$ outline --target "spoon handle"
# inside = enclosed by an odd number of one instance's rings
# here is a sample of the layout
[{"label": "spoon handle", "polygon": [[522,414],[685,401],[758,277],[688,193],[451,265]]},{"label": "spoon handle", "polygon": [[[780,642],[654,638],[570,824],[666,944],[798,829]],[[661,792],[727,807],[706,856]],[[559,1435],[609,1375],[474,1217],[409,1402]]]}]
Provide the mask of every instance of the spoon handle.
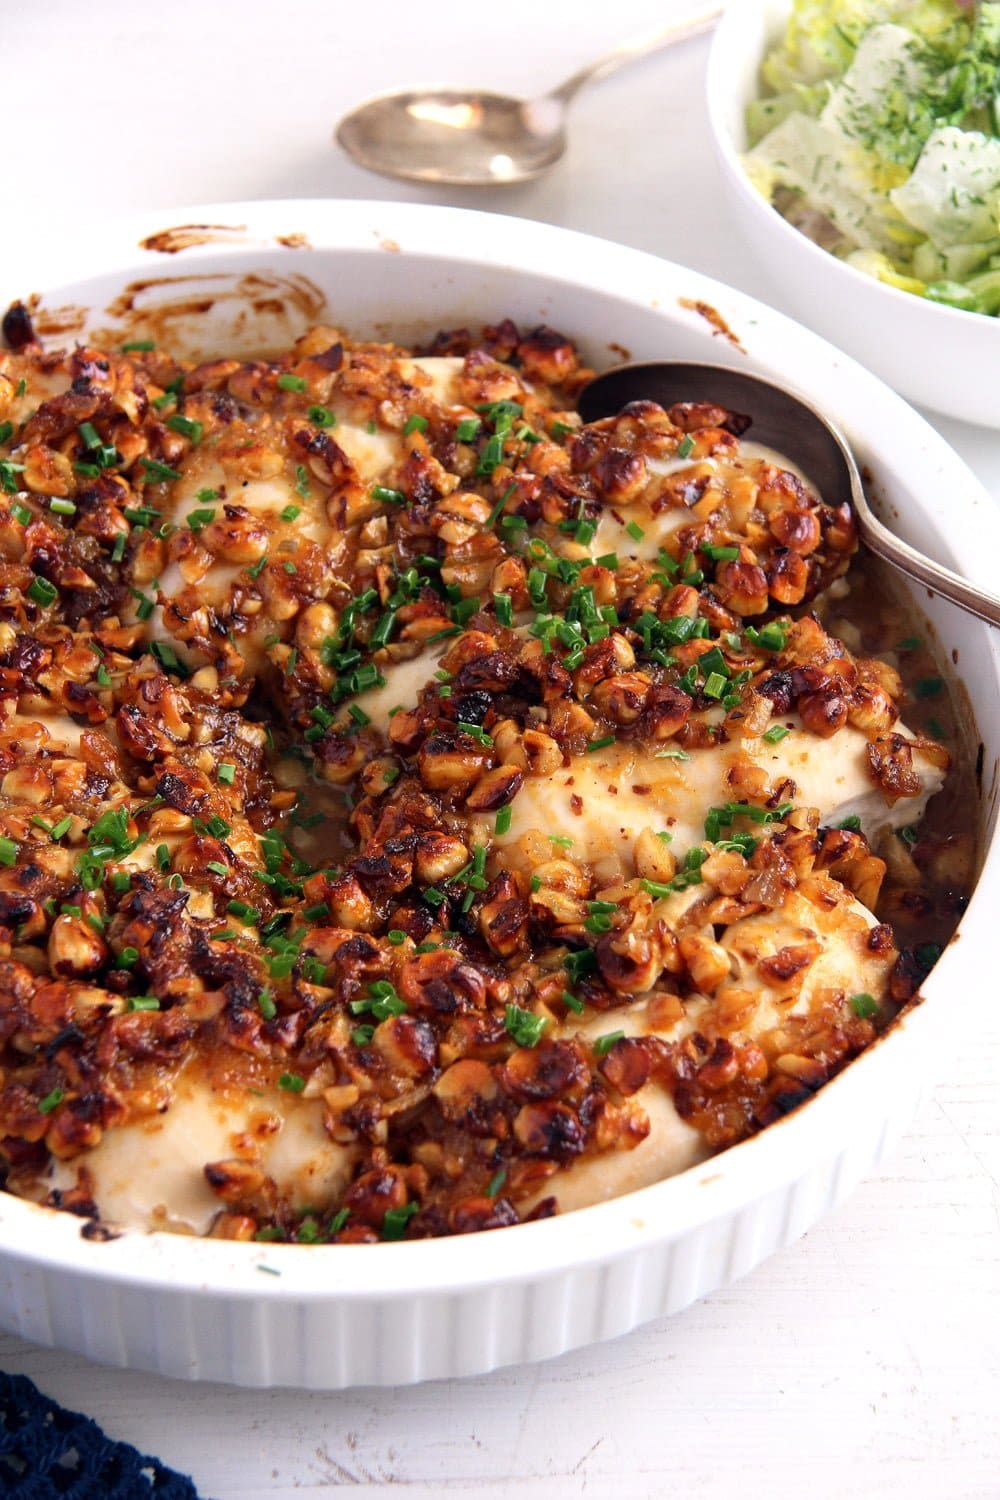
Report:
[{"label": "spoon handle", "polygon": [[580,69],[558,86],[550,91],[547,97],[567,104],[584,84],[603,77],[634,61],[711,29],[722,14],[724,7],[718,4],[700,6],[686,17],[676,21],[665,27],[636,36],[623,42],[607,54]]},{"label": "spoon handle", "polygon": [[943,565],[937,564],[890,532],[871,512],[865,499],[859,503],[857,494],[855,500],[861,538],[872,553],[891,564],[914,581],[924,585],[972,615],[994,626],[1000,626],[1000,597],[969,582]]}]

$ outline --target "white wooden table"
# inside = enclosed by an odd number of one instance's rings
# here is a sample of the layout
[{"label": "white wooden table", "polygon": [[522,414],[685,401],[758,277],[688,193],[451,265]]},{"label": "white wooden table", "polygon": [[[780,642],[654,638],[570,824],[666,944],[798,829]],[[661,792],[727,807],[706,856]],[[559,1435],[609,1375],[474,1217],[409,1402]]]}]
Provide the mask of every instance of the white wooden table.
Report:
[{"label": "white wooden table", "polygon": [[[376,1495],[600,1496],[840,1500],[849,1494],[904,1500],[999,1500],[1000,1484],[1000,1021],[984,1035],[958,1040],[940,1060],[939,1090],[886,1170],[804,1240],[735,1287],[613,1345],[481,1379],[404,1390],[327,1395],[241,1392],[107,1370],[0,1335],[0,1369],[26,1373],[61,1403],[88,1412],[110,1432],[192,1474],[207,1500],[276,1500],[299,1492],[361,1485]],[[570,157],[543,183],[500,192],[435,192],[385,183],[352,167],[329,146],[331,123],[353,101],[386,87],[424,79],[540,90],[619,37],[651,26],[685,1],[507,0],[502,8],[299,0],[281,8],[255,0],[179,0],[141,7],[128,0],[38,0],[3,9],[5,236],[24,213],[77,235],[99,214],[230,198],[277,196],[392,197],[471,204],[593,231],[689,263],[775,302],[778,295],[748,258],[721,202],[702,101],[704,41],[595,86],[575,107]],[[941,420],[937,423],[1000,499],[1000,436]]]}]

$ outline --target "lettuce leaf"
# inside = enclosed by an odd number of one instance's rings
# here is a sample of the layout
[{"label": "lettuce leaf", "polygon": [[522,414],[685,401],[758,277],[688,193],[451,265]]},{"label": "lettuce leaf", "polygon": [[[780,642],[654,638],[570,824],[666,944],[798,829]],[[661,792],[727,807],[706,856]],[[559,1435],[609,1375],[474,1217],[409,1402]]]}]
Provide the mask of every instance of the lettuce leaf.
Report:
[{"label": "lettuce leaf", "polygon": [[892,254],[898,251],[898,234],[903,222],[888,200],[874,192],[866,161],[860,152],[852,150],[842,135],[819,120],[794,112],[772,131],[744,158],[750,179],[770,201],[779,186],[797,190],[816,209],[830,220],[852,246]]},{"label": "lettuce leaf", "polygon": [[794,0],[784,37],[768,56],[763,66],[763,80],[778,94],[798,84],[812,85],[824,79],[840,77],[850,64],[861,36],[873,25],[896,21],[919,33],[937,47],[955,55],[970,35],[968,22],[959,15],[953,0]]},{"label": "lettuce leaf", "polygon": [[889,193],[890,200],[908,222],[939,248],[987,242],[996,238],[1000,227],[1000,139],[948,125],[932,132],[908,181]]},{"label": "lettuce leaf", "polygon": [[[909,167],[915,162],[936,121],[925,103],[937,71],[921,40],[907,29],[887,22],[870,28],[859,42],[849,68],[833,89],[820,117],[824,124],[841,133],[847,139],[873,154],[872,170],[877,185],[888,188],[903,180]],[[889,178],[883,183],[878,182],[879,168],[889,168]]]}]

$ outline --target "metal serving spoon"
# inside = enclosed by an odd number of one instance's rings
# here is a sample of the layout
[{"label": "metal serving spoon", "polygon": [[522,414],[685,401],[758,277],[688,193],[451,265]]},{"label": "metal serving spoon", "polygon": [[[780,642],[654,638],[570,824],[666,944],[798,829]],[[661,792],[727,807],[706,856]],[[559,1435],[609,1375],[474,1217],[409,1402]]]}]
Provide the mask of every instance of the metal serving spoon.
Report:
[{"label": "metal serving spoon", "polygon": [[712,364],[660,361],[619,366],[597,376],[583,391],[577,406],[586,423],[615,414],[631,400],[652,400],[666,408],[678,401],[707,401],[752,417],[752,438],[775,449],[798,466],[829,505],[847,502],[854,508],[860,537],[870,551],[909,577],[991,625],[1000,625],[1000,597],[976,586],[925,556],[894,535],[874,514],[866,498],[858,466],[842,433],[802,398],[758,376]]},{"label": "metal serving spoon", "polygon": [[382,175],[425,182],[472,186],[507,185],[536,178],[557,162],[566,150],[565,114],[570,101],[586,83],[604,77],[623,66],[709,29],[722,14],[722,5],[701,6],[688,17],[659,30],[633,38],[580,70],[541,98],[529,100],[483,91],[426,87],[380,95],[347,113],[336,126],[335,140],[359,165]]}]

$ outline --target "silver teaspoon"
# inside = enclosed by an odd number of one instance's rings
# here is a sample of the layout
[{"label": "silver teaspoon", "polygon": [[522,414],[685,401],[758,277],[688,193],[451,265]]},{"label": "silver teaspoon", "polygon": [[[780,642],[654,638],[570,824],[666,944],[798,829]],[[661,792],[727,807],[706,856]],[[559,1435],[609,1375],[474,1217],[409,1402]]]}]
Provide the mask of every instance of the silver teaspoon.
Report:
[{"label": "silver teaspoon", "polygon": [[751,436],[796,463],[826,502],[835,506],[847,501],[854,509],[860,538],[871,552],[914,581],[924,585],[966,611],[992,625],[1000,625],[1000,597],[974,585],[902,541],[876,517],[867,500],[858,466],[843,434],[803,398],[760,377],[726,367],[705,363],[659,361],[618,366],[598,376],[583,391],[577,405],[586,423],[615,414],[630,401],[651,400],[666,408],[679,401],[707,401],[752,418]]},{"label": "silver teaspoon", "polygon": [[509,185],[538,177],[558,161],[566,149],[566,111],[571,100],[583,86],[641,58],[710,29],[723,11],[719,4],[700,7],[683,20],[625,42],[577,72],[548,93],[531,101],[485,91],[426,87],[381,95],[355,108],[338,122],[334,137],[346,153],[362,167],[383,175],[416,181],[469,186]]}]

